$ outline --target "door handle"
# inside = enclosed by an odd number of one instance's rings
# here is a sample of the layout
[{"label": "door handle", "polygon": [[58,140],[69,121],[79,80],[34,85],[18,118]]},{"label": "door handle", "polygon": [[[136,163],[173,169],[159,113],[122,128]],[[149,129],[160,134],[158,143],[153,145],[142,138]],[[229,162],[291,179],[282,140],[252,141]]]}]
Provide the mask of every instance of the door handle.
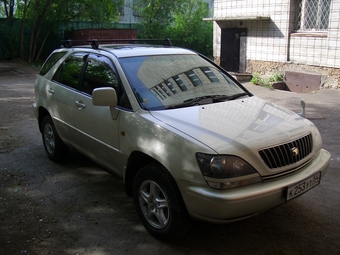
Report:
[{"label": "door handle", "polygon": [[86,105],[81,101],[75,101],[75,103],[79,110],[87,108],[86,107]]},{"label": "door handle", "polygon": [[53,89],[49,88],[48,91],[48,93],[53,94],[54,94],[55,91]]}]

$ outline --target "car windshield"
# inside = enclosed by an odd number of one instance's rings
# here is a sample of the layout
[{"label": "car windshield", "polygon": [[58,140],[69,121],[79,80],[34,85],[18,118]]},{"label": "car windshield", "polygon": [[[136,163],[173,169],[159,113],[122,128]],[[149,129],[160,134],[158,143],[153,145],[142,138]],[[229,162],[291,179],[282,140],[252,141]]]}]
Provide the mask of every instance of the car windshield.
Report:
[{"label": "car windshield", "polygon": [[146,56],[121,58],[120,61],[123,68],[138,100],[143,109],[148,110],[158,110],[171,109],[196,105],[212,103],[235,99],[241,97],[251,95],[241,88],[226,75],[209,62],[198,55],[191,54],[189,55],[178,55]]}]

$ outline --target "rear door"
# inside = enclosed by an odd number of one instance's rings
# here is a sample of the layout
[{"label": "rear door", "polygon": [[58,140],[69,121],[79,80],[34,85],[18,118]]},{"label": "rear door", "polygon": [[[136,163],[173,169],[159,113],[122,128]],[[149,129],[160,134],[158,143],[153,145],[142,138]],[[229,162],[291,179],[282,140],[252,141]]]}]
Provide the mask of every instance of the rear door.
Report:
[{"label": "rear door", "polygon": [[47,93],[49,94],[48,98],[49,100],[46,106],[52,118],[57,129],[58,133],[63,140],[67,142],[71,142],[74,132],[74,124],[73,111],[74,99],[78,88],[81,75],[85,61],[86,57],[88,53],[81,52],[70,55],[58,68],[51,81],[47,85]]}]

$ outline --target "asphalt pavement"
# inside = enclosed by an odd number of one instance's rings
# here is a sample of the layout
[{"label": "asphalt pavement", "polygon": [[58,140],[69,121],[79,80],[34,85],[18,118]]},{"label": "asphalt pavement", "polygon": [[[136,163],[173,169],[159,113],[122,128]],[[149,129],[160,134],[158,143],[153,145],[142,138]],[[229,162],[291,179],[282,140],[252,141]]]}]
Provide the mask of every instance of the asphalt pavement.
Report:
[{"label": "asphalt pavement", "polygon": [[314,254],[333,255],[340,255],[340,138],[339,134],[340,118],[340,91],[325,89],[306,94],[267,89],[244,82],[244,86],[255,95],[278,105],[283,106],[295,112],[301,112],[300,99],[304,99],[306,106],[306,116],[318,127],[323,139],[324,146],[332,155],[329,171],[319,185],[300,197],[284,205],[245,221],[226,225],[215,225],[197,222],[187,236],[173,243],[162,242],[149,235],[142,225],[135,212],[132,199],[126,197],[123,183],[113,175],[109,174],[97,165],[79,154],[72,152],[68,161],[62,164],[57,164],[48,160],[43,148],[41,138],[31,105],[34,100],[33,85],[38,69],[20,65],[16,65],[7,72],[0,74],[0,251],[0,255],[25,254],[89,254],[98,255],[121,254],[193,254],[197,255],[210,254],[265,254],[310,255]]}]

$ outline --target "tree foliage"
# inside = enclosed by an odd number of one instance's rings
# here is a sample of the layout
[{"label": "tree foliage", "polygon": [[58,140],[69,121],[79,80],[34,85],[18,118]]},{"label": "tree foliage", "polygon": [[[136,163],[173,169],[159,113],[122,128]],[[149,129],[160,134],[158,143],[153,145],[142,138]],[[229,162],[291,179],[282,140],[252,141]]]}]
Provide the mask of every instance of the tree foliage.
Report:
[{"label": "tree foliage", "polygon": [[[71,21],[93,21],[98,23],[105,22],[114,22],[119,21],[121,8],[124,2],[123,0],[10,0],[0,0],[0,14],[6,18],[6,26],[0,27],[0,32],[2,36],[0,39],[0,47],[7,58],[19,57],[29,61],[38,61],[41,55],[45,44],[50,35],[62,26],[67,24]],[[175,45],[190,48],[207,55],[212,55],[212,23],[201,20],[208,15],[207,5],[200,0],[138,0],[133,7],[140,17],[140,24],[142,28],[139,34],[139,38],[171,38]]]},{"label": "tree foliage", "polygon": [[180,9],[186,0],[140,0],[134,5],[134,9],[137,11],[141,18],[140,26],[141,24],[142,28],[140,35],[143,38],[152,38],[163,37],[166,33],[165,29],[174,21],[174,16]]},{"label": "tree foliage", "polygon": [[[101,22],[106,21],[117,21],[120,17],[119,10],[124,0],[74,0],[72,1],[66,0],[0,0],[1,7],[0,9],[5,15],[8,21],[8,25],[5,29],[7,34],[12,33],[17,42],[9,44],[15,48],[19,49],[19,56],[23,59],[30,61],[36,61],[40,58],[41,51],[49,35],[62,24],[66,24],[72,20]],[[21,20],[20,31],[15,35],[13,31],[12,21],[14,17]],[[30,28],[31,34],[30,34],[27,46],[24,32],[25,28]],[[10,51],[9,47],[4,47],[3,50],[7,56]],[[0,44],[4,45],[1,41]],[[14,57],[13,55],[8,57]]]},{"label": "tree foliage", "polygon": [[17,40],[13,27],[14,20],[14,16],[15,0],[0,0],[0,13],[6,17],[7,24],[7,28],[0,28],[0,33],[6,36],[7,40],[7,44],[10,45],[7,51],[6,52],[7,47],[5,46],[4,42],[0,40],[0,46],[4,53],[5,52],[6,57],[10,58],[16,54],[16,52],[15,47],[10,46],[15,45]]},{"label": "tree foliage", "polygon": [[208,7],[205,3],[200,0],[186,0],[179,12],[176,13],[174,17],[175,19],[173,23],[169,26],[168,31],[169,36],[173,39],[174,44],[184,47],[193,49],[208,56],[212,56],[213,23],[209,21],[204,21],[203,18],[208,16]]},{"label": "tree foliage", "polygon": [[171,38],[174,44],[175,45],[193,49],[203,54],[211,56],[212,51],[213,26],[212,22],[204,21],[203,18],[208,16],[208,5],[201,0],[177,0],[173,1],[165,0],[142,0],[135,5],[135,10],[139,10],[142,28],[140,36],[144,38]]}]

